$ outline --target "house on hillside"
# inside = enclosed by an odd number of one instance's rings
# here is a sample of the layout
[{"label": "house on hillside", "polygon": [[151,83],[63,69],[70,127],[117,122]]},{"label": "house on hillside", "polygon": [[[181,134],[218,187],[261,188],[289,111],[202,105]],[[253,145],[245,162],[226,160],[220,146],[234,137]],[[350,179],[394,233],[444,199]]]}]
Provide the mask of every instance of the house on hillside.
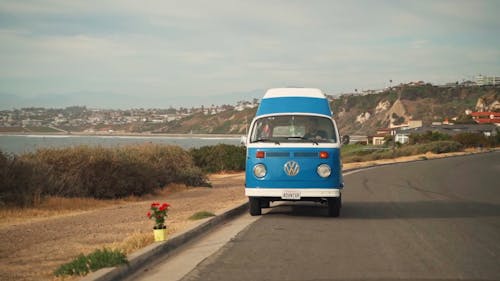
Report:
[{"label": "house on hillside", "polygon": [[42,120],[30,119],[24,119],[26,120],[22,120],[22,126],[25,127],[38,127],[42,126]]},{"label": "house on hillside", "polygon": [[377,129],[376,134],[376,135],[370,137],[373,145],[383,145],[385,142],[385,137],[393,135],[395,131],[395,129],[391,128],[380,128],[382,129]]},{"label": "house on hillside", "polygon": [[479,124],[494,124],[498,126],[500,126],[500,112],[471,112],[470,115],[475,122]]},{"label": "house on hillside", "polygon": [[352,144],[365,144],[365,145],[369,144],[369,137],[365,135],[350,135],[349,138],[349,143]]},{"label": "house on hillside", "polygon": [[378,129],[376,135],[372,139],[372,145],[381,145],[385,143],[384,139],[387,136],[394,136],[395,141],[401,143],[408,143],[409,140],[408,135],[410,134],[398,133],[403,131],[420,128],[422,127],[422,120],[409,120],[408,122],[399,125],[395,125],[391,124],[389,128],[382,129]]}]

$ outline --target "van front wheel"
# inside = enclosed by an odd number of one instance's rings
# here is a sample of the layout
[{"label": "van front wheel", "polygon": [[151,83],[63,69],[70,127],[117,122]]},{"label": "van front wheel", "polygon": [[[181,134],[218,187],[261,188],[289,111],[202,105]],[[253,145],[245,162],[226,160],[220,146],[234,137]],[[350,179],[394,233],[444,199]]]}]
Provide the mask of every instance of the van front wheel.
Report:
[{"label": "van front wheel", "polygon": [[257,216],[261,215],[261,204],[259,199],[254,197],[249,197],[249,203],[250,215],[253,216]]},{"label": "van front wheel", "polygon": [[328,198],[328,215],[331,217],[339,217],[340,213],[341,205],[341,197],[335,197],[331,198]]}]

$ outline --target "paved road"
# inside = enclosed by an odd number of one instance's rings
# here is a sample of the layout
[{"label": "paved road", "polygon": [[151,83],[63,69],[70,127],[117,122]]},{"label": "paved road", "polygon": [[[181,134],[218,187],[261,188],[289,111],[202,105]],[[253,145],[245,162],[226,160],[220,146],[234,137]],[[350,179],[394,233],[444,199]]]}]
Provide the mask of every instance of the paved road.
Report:
[{"label": "paved road", "polygon": [[380,167],[354,173],[345,176],[344,204],[340,219],[326,217],[326,207],[312,204],[288,204],[274,207],[266,214],[251,224],[217,252],[205,260],[187,275],[182,280],[459,280],[500,280],[500,153],[479,155],[418,162]]}]

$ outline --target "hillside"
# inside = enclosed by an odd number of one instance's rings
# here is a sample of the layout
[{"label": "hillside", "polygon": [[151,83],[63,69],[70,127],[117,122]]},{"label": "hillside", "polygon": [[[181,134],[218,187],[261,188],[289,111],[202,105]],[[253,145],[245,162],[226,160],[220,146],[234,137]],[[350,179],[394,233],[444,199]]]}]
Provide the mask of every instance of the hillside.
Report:
[{"label": "hillside", "polygon": [[391,124],[396,125],[403,123],[409,120],[422,120],[424,125],[429,125],[433,122],[440,122],[446,119],[458,122],[472,122],[465,113],[466,110],[479,111],[500,111],[500,88],[488,87],[438,87],[427,84],[422,86],[406,86],[394,87],[390,90],[378,94],[342,96],[333,100],[331,105],[342,134],[373,134],[377,128],[387,127]]},{"label": "hillside", "polygon": [[153,132],[155,133],[183,133],[206,134],[238,134],[242,135],[245,134],[247,128],[255,114],[257,108],[249,108],[242,111],[230,110],[211,115],[205,115],[204,113],[200,112],[178,120],[172,121]]},{"label": "hillside", "polygon": [[[410,120],[422,120],[424,125],[429,125],[433,122],[447,119],[459,122],[472,122],[465,114],[465,110],[480,111],[500,111],[500,88],[488,87],[439,87],[428,84],[421,86],[398,86],[377,94],[359,95],[345,95],[331,100],[331,107],[338,124],[341,134],[373,134],[379,128],[389,127],[390,123],[397,125]],[[206,115],[199,113],[170,123],[155,132],[168,133],[217,133],[244,134],[246,122],[250,123],[255,113],[255,108],[242,111],[231,110],[214,115]]]}]

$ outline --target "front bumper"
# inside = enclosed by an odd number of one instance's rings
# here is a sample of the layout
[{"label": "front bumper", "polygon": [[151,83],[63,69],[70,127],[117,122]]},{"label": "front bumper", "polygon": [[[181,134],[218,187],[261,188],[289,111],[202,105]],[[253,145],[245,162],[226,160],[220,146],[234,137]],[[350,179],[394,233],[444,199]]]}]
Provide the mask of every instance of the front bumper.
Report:
[{"label": "front bumper", "polygon": [[326,188],[245,188],[245,195],[249,197],[274,197],[281,198],[284,193],[288,191],[300,192],[300,197],[303,198],[313,197],[316,198],[339,197],[341,196],[340,189],[334,188],[324,189]]}]

